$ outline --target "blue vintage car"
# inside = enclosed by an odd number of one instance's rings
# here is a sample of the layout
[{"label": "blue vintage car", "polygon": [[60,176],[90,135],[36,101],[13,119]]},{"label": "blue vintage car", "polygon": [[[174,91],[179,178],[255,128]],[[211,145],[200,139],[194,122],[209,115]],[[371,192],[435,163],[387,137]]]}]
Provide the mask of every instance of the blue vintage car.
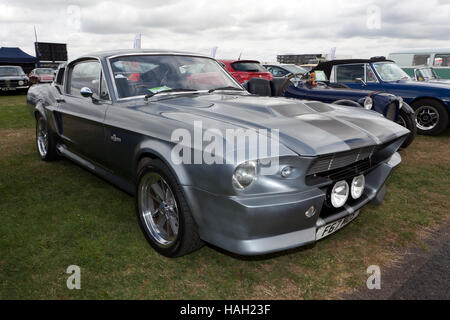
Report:
[{"label": "blue vintage car", "polygon": [[414,119],[414,110],[408,104],[404,102],[402,98],[389,93],[364,90],[356,90],[340,84],[330,84],[326,82],[320,81],[313,83],[305,81],[301,81],[294,85],[287,85],[285,91],[283,87],[284,97],[312,100],[328,103],[332,103],[351,106],[362,107],[375,111],[381,114],[385,117],[402,125],[411,131],[408,137],[401,147],[405,148],[411,144],[415,137],[417,129]]},{"label": "blue vintage car", "polygon": [[421,82],[413,80],[399,67],[393,61],[388,60],[383,57],[377,57],[369,59],[358,59],[336,60],[321,63],[312,71],[323,70],[331,83],[343,84],[354,89],[380,91],[391,93],[400,97],[414,109],[415,113],[415,117],[418,133],[430,135],[438,135],[448,128],[449,123],[450,103],[450,85],[443,83]]},{"label": "blue vintage car", "polygon": [[416,124],[414,118],[414,111],[402,98],[389,93],[364,90],[356,90],[342,84],[331,84],[327,81],[314,81],[304,80],[292,82],[292,78],[297,77],[299,74],[291,74],[289,77],[283,78],[276,77],[271,81],[264,79],[253,78],[243,85],[249,92],[263,96],[281,96],[305,100],[310,100],[336,104],[352,107],[362,107],[382,114],[385,118],[398,123],[410,130],[410,133],[403,143],[402,148],[408,147],[414,139],[417,131]]}]

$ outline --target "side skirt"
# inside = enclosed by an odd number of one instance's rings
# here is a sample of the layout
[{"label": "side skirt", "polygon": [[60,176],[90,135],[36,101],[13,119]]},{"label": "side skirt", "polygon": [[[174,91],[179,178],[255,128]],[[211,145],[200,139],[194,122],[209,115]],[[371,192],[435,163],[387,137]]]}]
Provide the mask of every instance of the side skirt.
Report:
[{"label": "side skirt", "polygon": [[130,194],[133,195],[135,194],[135,185],[126,180],[119,177],[97,165],[85,159],[70,151],[62,144],[58,144],[57,147],[58,152],[63,156],[73,161],[79,165],[85,168],[94,173],[105,180],[111,183],[117,187]]}]

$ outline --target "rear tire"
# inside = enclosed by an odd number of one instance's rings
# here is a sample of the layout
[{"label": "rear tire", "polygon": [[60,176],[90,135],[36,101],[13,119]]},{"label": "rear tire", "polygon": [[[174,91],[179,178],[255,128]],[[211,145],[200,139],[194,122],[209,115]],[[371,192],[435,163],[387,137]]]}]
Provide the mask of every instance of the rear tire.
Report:
[{"label": "rear tire", "polygon": [[448,125],[449,117],[447,109],[441,102],[431,99],[422,99],[415,102],[411,105],[415,112],[415,120],[417,128],[417,133],[425,135],[438,135],[447,129]]},{"label": "rear tire", "polygon": [[401,146],[401,148],[407,148],[413,141],[415,137],[417,132],[417,128],[414,114],[405,112],[406,111],[402,108],[399,112],[398,119],[397,123],[403,126],[409,130],[411,131]]},{"label": "rear tire", "polygon": [[202,247],[203,243],[198,234],[197,226],[193,218],[181,187],[168,167],[161,161],[157,159],[143,158],[138,165],[138,181],[136,193],[136,211],[140,227],[150,245],[159,253],[167,257],[180,257],[196,250]]},{"label": "rear tire", "polygon": [[36,142],[38,153],[42,161],[50,161],[57,160],[58,156],[56,148],[56,143],[53,135],[49,129],[47,122],[40,114],[36,118]]}]

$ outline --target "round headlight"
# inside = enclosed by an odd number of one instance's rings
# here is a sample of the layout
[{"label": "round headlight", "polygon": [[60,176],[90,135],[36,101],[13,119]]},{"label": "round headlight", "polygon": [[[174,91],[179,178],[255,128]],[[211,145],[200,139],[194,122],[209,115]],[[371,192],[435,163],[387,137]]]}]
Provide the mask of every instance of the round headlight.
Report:
[{"label": "round headlight", "polygon": [[18,84],[22,86],[23,84],[24,86],[24,81],[20,80],[19,82],[18,80]]},{"label": "round headlight", "polygon": [[257,161],[249,161],[239,165],[235,170],[233,174],[232,181],[233,186],[237,189],[241,190],[246,188],[256,179],[257,171]]},{"label": "round headlight", "polygon": [[360,198],[363,193],[365,186],[365,179],[364,175],[360,175],[355,177],[354,177],[351,184],[351,195],[353,199],[357,199]]},{"label": "round headlight", "polygon": [[364,102],[364,108],[369,110],[372,109],[373,105],[373,99],[370,97],[366,97],[366,98]]},{"label": "round headlight", "polygon": [[333,187],[332,191],[331,192],[331,202],[333,206],[333,207],[338,208],[343,206],[346,202],[348,198],[349,194],[349,186],[347,182],[343,180],[342,181],[338,181]]}]

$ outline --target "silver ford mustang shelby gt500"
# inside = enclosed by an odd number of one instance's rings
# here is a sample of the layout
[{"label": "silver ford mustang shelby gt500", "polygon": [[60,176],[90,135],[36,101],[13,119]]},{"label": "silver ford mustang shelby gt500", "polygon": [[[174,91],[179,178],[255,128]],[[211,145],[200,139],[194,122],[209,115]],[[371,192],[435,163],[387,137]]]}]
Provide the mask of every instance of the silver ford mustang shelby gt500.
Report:
[{"label": "silver ford mustang shelby gt500", "polygon": [[133,50],[89,54],[60,67],[54,83],[30,87],[26,100],[36,121],[36,138],[38,153],[43,160],[49,161],[61,156],[70,159],[135,196],[138,221],[147,240],[161,254],[172,257],[180,256],[200,248],[204,241],[238,254],[249,255],[270,253],[312,243],[340,229],[354,219],[365,204],[382,202],[385,192],[385,183],[394,167],[402,160],[396,152],[408,134],[408,130],[372,111],[318,102],[283,98],[262,97],[249,94],[214,59],[197,54],[159,50]]}]

